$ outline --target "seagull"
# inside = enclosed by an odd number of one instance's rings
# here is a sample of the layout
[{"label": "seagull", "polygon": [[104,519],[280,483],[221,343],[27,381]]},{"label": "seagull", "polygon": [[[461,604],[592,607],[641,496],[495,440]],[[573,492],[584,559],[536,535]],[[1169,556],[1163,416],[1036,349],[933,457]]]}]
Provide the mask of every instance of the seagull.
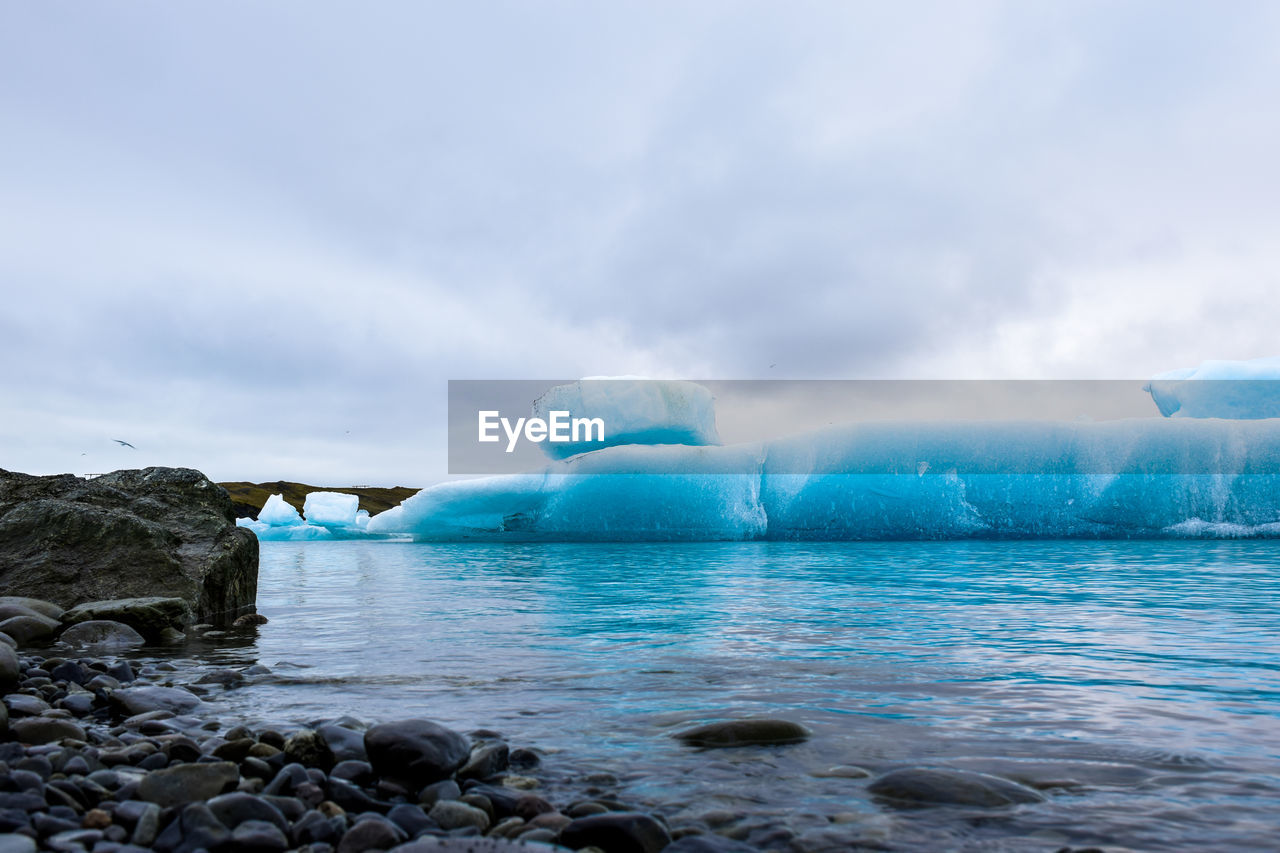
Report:
[{"label": "seagull", "polygon": [[124,440],[114,439],[115,442],[122,446],[131,448],[136,450],[136,447],[130,443]]}]

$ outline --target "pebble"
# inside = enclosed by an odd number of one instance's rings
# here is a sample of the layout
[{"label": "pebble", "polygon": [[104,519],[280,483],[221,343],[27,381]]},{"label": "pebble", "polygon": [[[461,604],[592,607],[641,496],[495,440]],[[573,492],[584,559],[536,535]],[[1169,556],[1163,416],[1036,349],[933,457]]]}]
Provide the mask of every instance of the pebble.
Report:
[{"label": "pebble", "polygon": [[441,800],[434,805],[427,816],[441,827],[447,830],[469,826],[473,826],[483,832],[490,827],[490,818],[484,811],[460,801],[450,800]]},{"label": "pebble", "polygon": [[[593,853],[656,853],[678,836],[676,853],[739,849],[719,836],[702,836],[707,824],[682,824],[672,833],[661,818],[633,811],[592,785],[620,786],[618,778],[602,773],[577,778],[579,801],[561,810],[551,799],[531,792],[543,782],[527,772],[541,765],[540,753],[528,748],[511,750],[498,732],[477,729],[470,738],[426,719],[399,720],[370,727],[351,717],[315,720],[307,727],[254,730],[241,724],[228,730],[202,712],[208,707],[184,683],[237,687],[253,669],[206,669],[197,661],[152,662],[137,671],[126,659],[19,656],[0,641],[0,732],[7,720],[15,740],[0,743],[0,849],[38,850],[34,837],[2,834],[20,830],[38,835],[45,849],[81,853],[194,853],[198,850],[284,851],[301,848],[317,853],[380,849],[468,851],[474,853],[565,850],[559,843]],[[747,828],[750,844],[762,839],[787,843],[786,827],[764,823]]]}]

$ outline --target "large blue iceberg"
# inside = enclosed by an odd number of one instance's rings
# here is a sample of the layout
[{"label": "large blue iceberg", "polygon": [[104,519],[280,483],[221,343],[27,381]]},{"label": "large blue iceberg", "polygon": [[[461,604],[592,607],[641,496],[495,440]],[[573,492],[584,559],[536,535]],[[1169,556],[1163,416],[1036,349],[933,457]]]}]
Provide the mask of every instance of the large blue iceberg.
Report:
[{"label": "large blue iceberg", "polygon": [[[551,389],[535,405],[535,412],[563,408],[607,417],[625,443],[554,460],[537,472],[440,483],[371,519],[357,511],[350,496],[314,495],[306,500],[306,521],[276,497],[256,521],[240,520],[266,539],[409,537],[424,541],[882,540],[886,539],[1280,537],[1280,416],[1280,358],[1250,362],[1215,362],[1157,377],[1147,388],[1165,416],[1089,423],[1033,421],[860,423],[763,442],[720,446],[710,392],[692,383],[576,383]],[[1244,387],[1204,379],[1250,380]]]},{"label": "large blue iceberg", "polygon": [[369,521],[369,532],[406,534],[420,540],[479,541],[816,540],[1087,537],[1106,538],[1280,536],[1280,420],[1170,420],[1153,418],[1097,423],[998,422],[857,424],[763,443],[710,447],[628,445],[600,450],[549,465],[540,472],[445,483],[427,489]]}]

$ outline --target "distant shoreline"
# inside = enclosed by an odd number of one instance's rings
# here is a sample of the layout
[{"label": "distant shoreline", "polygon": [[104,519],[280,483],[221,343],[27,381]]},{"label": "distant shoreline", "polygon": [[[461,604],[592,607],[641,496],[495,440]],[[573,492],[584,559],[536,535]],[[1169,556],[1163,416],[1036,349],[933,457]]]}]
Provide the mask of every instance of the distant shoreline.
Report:
[{"label": "distant shoreline", "polygon": [[359,499],[359,508],[373,515],[400,504],[404,500],[421,490],[416,487],[340,487],[316,486],[289,481],[254,483],[242,481],[217,483],[230,494],[236,518],[250,517],[255,519],[268,498],[273,494],[281,494],[285,501],[301,512],[307,493],[324,491],[356,495]]}]

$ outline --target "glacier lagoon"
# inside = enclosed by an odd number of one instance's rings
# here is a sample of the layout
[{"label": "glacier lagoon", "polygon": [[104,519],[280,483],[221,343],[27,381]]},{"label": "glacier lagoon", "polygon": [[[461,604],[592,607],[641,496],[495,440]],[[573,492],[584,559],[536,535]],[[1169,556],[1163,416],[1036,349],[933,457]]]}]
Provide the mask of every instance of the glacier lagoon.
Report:
[{"label": "glacier lagoon", "polygon": [[[1280,555],[1270,541],[1051,541],[446,544],[364,541],[264,542],[258,608],[272,620],[239,646],[211,645],[204,666],[265,664],[273,673],[210,699],[228,719],[251,712],[254,723],[299,722],[347,711],[370,720],[420,715],[463,729],[484,726],[547,752],[537,774],[553,799],[580,796],[586,775],[605,794],[662,812],[675,826],[718,811],[759,847],[782,850],[929,849],[1057,850],[1061,846],[1175,850],[1253,851],[1274,845],[1274,806],[1280,791],[1280,689],[1273,639],[1280,635]],[[855,765],[874,773],[915,765],[977,769],[1042,785],[1047,801],[1008,809],[896,808],[869,795],[868,780],[824,776],[831,765]],[[780,716],[801,721],[815,732],[810,742],[787,747],[700,751],[680,746],[669,735],[693,723],[746,715]]]},{"label": "glacier lagoon", "polygon": [[[210,649],[205,665],[266,664],[273,671],[222,699],[232,716],[252,706],[257,724],[305,722],[342,708],[370,720],[419,714],[461,728],[480,725],[546,751],[538,776],[552,798],[605,797],[663,814],[673,826],[715,827],[762,849],[803,853],[861,848],[1035,851],[1077,848],[1250,851],[1274,846],[1274,805],[1280,792],[1280,671],[1273,652],[1280,623],[1280,456],[1275,359],[1245,364],[1213,363],[1156,377],[1147,388],[1163,416],[1093,423],[999,421],[859,423],[757,443],[721,445],[706,396],[688,389],[558,389],[542,405],[583,400],[616,413],[634,441],[568,456],[552,447],[543,470],[438,484],[373,518],[360,515],[350,497],[309,495],[305,518],[275,499],[250,526],[263,538],[259,607],[272,621],[239,647]],[[868,781],[902,766],[977,770],[1042,790],[1045,802],[997,809],[952,806],[905,809],[873,796]],[[694,724],[744,716],[784,717],[810,727],[811,741],[784,747],[695,751],[670,736]],[[1248,384],[1204,382],[1240,374]]]}]

